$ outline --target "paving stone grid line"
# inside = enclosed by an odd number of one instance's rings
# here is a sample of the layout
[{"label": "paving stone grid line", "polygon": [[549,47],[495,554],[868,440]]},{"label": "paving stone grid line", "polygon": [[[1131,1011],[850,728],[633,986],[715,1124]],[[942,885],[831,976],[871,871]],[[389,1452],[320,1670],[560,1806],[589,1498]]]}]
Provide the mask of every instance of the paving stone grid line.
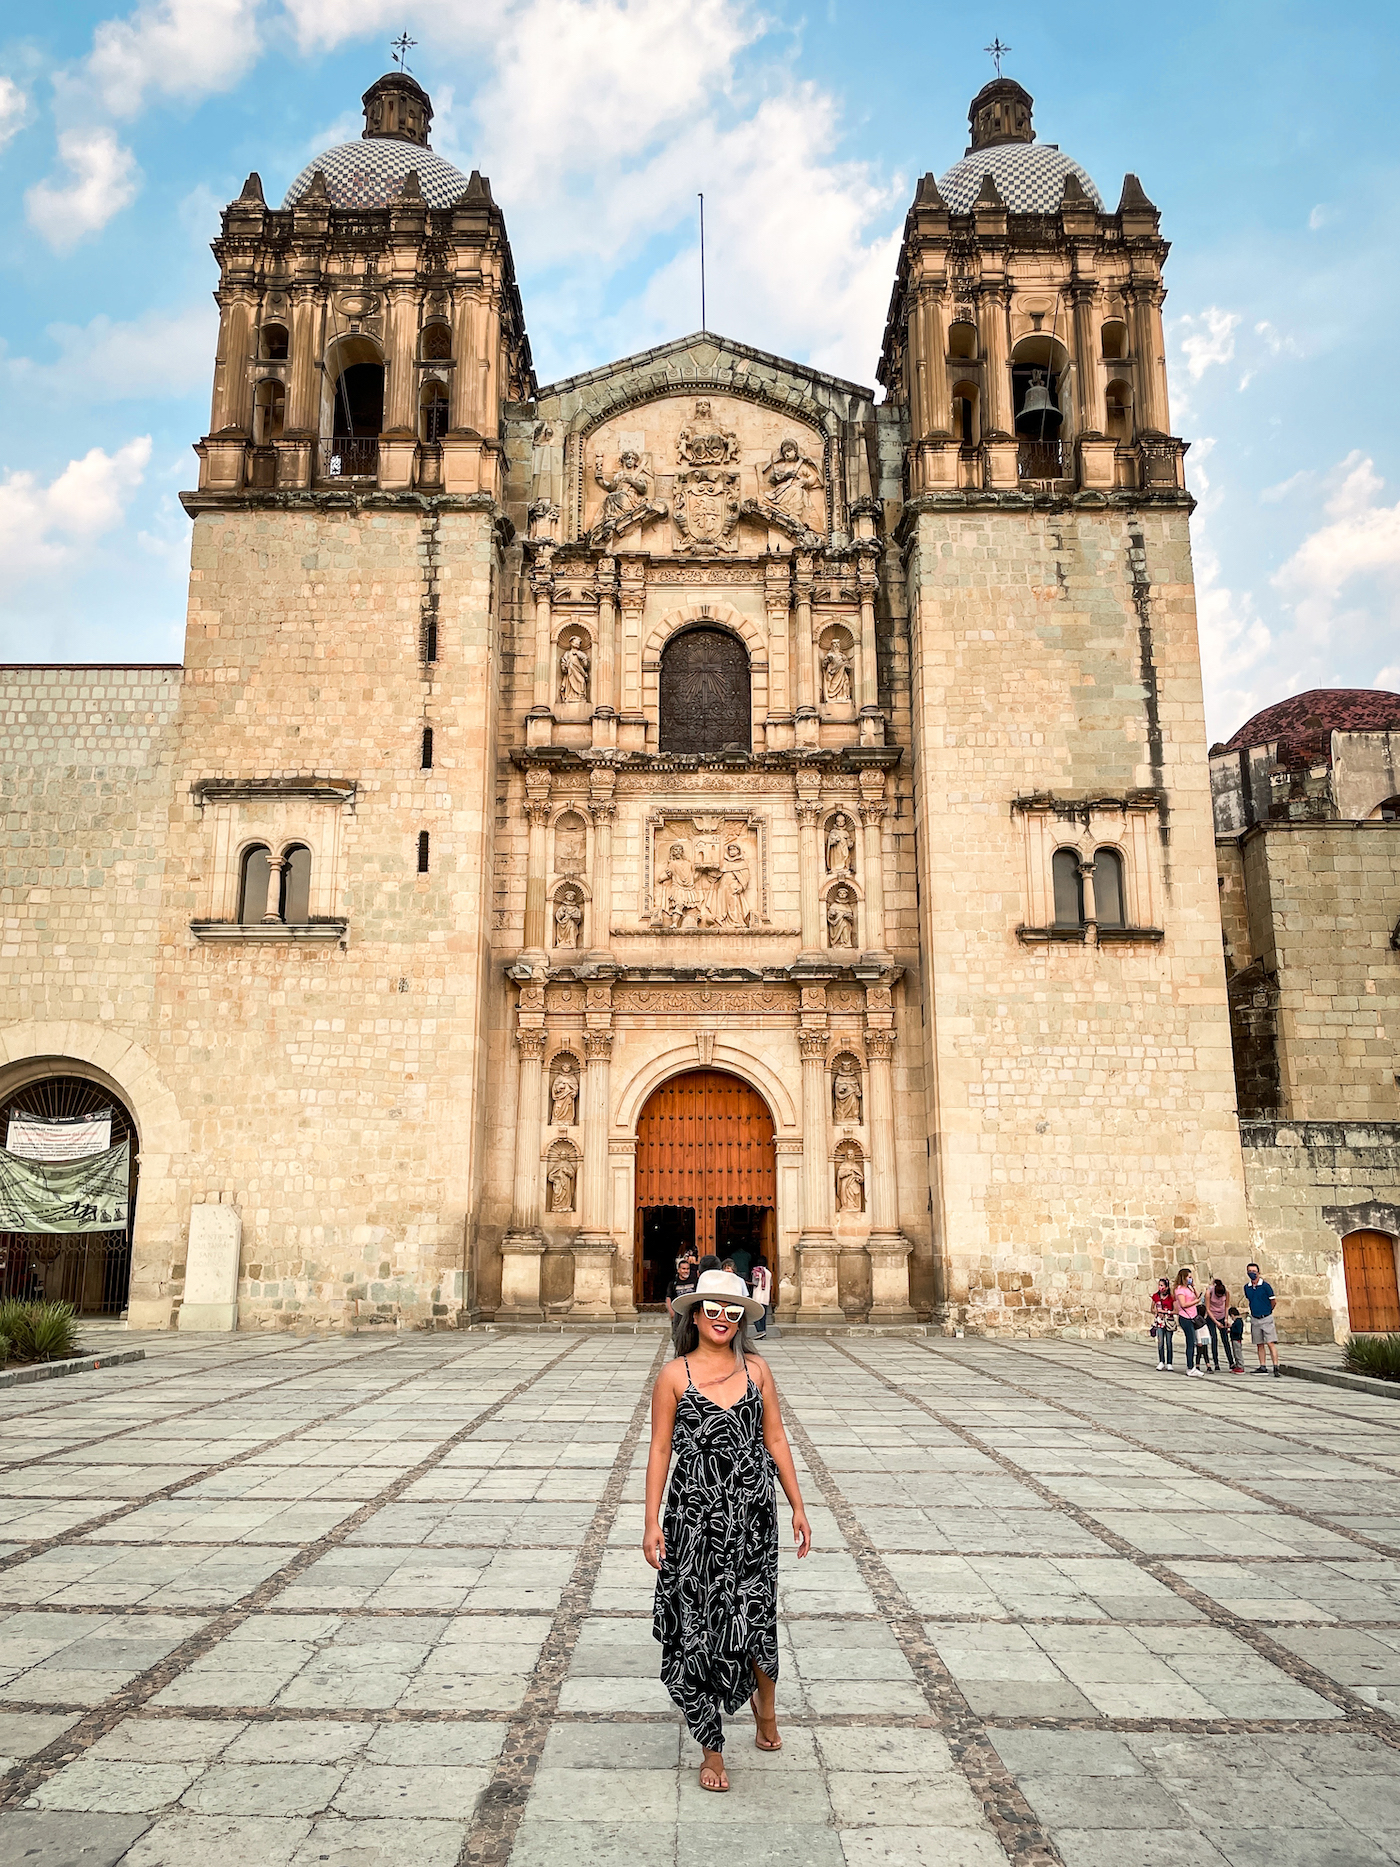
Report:
[{"label": "paving stone grid line", "polygon": [[[218,1867],[232,1852],[266,1867],[312,1867],[318,1861],[353,1867],[478,1867],[467,1846],[474,1831],[485,1846],[481,1867],[551,1867],[556,1861],[593,1867],[691,1867],[733,1844],[732,1823],[740,1821],[746,1862],[825,1867],[991,1867],[994,1861],[1063,1861],[1066,1867],[1104,1867],[1108,1861],[1164,1867],[1256,1867],[1267,1857],[1311,1867],[1359,1867],[1400,1860],[1400,1772],[1383,1710],[1366,1706],[1373,1723],[1354,1715],[1345,1684],[1315,1668],[1330,1690],[1307,1680],[1316,1710],[1336,1709],[1337,1717],[1125,1716],[1120,1710],[1089,1717],[990,1709],[986,1695],[969,1699],[965,1677],[1019,1679],[1019,1673],[967,1674],[956,1651],[958,1629],[979,1621],[994,1630],[1077,1629],[1091,1643],[1155,1629],[1192,1636],[1204,1652],[1213,1638],[1251,1650],[1250,1665],[1272,1668],[1280,1686],[1302,1685],[1289,1648],[1263,1654],[1247,1629],[1291,1623],[1262,1619],[1257,1601],[1238,1614],[1203,1593],[1208,1567],[1244,1563],[1287,1580],[1289,1564],[1312,1575],[1291,1585],[1305,1598],[1298,1619],[1330,1621],[1340,1640],[1393,1625],[1375,1613],[1381,1594],[1400,1601],[1400,1582],[1364,1586],[1337,1601],[1318,1594],[1320,1572],[1330,1564],[1383,1578],[1394,1573],[1390,1544],[1308,1508],[1312,1470],[1366,1470],[1378,1503],[1338,1502],[1374,1532],[1397,1515],[1383,1494],[1400,1481],[1400,1430],[1358,1416],[1372,1458],[1340,1451],[1332,1428],[1352,1419],[1327,1407],[1279,1408],[1277,1386],[1261,1384],[1241,1414],[1242,1379],[1224,1397],[1206,1381],[1169,1393],[1171,1383],[1133,1378],[1121,1360],[1108,1372],[1107,1350],[1089,1366],[1078,1350],[1073,1362],[1029,1346],[923,1344],[859,1343],[865,1358],[827,1342],[777,1347],[775,1362],[810,1503],[818,1506],[818,1559],[796,1580],[786,1551],[780,1630],[823,1648],[846,1646],[853,1662],[875,1653],[882,1638],[908,1668],[904,1710],[892,1686],[887,1698],[861,1698],[861,1679],[894,1679],[890,1670],[821,1671],[790,1667],[786,1644],[780,1705],[788,1756],[753,1761],[743,1746],[730,1764],[737,1786],[728,1798],[692,1795],[694,1768],[681,1769],[676,1824],[676,1759],[684,1753],[678,1717],[656,1681],[646,1577],[631,1531],[640,1527],[640,1474],[636,1458],[648,1395],[606,1404],[603,1389],[650,1385],[635,1344],[630,1358],[592,1342],[562,1383],[541,1367],[527,1385],[540,1388],[502,1432],[490,1424],[477,1450],[454,1462],[465,1483],[428,1481],[416,1522],[403,1515],[407,1501],[389,1503],[403,1521],[385,1526],[389,1541],[354,1541],[353,1550],[378,1575],[388,1553],[435,1565],[479,1550],[529,1562],[552,1555],[563,1562],[548,1610],[521,1608],[520,1625],[535,1630],[519,1683],[524,1695],[496,1709],[460,1704],[326,1702],[324,1690],[335,1685],[325,1670],[306,1691],[276,1704],[208,1703],[202,1678],[188,1691],[188,1666],[172,1702],[140,1706],[69,1763],[51,1770],[26,1808],[7,1812],[3,1847],[47,1867],[69,1857],[44,1852],[55,1833],[94,1867]],[[1093,1599],[1118,1583],[1083,1579],[1089,1570],[1128,1564],[1147,1579],[1172,1566],[1155,1548],[1145,1549],[1096,1515],[1117,1473],[1133,1478],[1141,1498],[1151,1472],[1169,1467],[1191,1483],[1218,1473],[1173,1448],[1210,1441],[1232,1449],[1241,1430],[1256,1444],[1278,1440],[1277,1457],[1250,1492],[1252,1516],[1236,1516],[1232,1524],[1286,1522],[1327,1532],[1340,1554],[1313,1554],[1316,1545],[1293,1538],[1298,1554],[1208,1554],[1191,1546],[1202,1600],[1192,1601],[1189,1582],[1161,1580],[1162,1593],[1181,1603],[1181,1615],[1160,1619],[1147,1594],[1118,1605]],[[256,1610],[260,1625],[304,1638],[296,1623],[333,1620],[374,1640],[397,1640],[395,1629],[422,1628],[431,1647],[435,1622],[481,1627],[486,1641],[504,1637],[489,1627],[504,1611],[487,1607],[364,1606],[312,1591],[301,1606],[280,1599]],[[267,1471],[215,1492],[231,1512],[237,1499],[260,1506],[227,1531],[239,1552],[271,1545],[277,1534],[272,1514],[259,1515],[271,1501],[360,1498],[362,1491],[310,1488],[318,1456],[313,1445],[307,1458],[266,1460]],[[362,1390],[337,1413],[364,1408],[365,1425],[326,1440],[332,1475],[373,1468],[375,1444],[422,1438],[411,1404],[374,1409],[388,1389]],[[365,1763],[333,1769],[305,1766],[303,1774],[345,1784],[298,1819],[271,1777],[294,1778],[301,1765],[269,1765],[270,1811],[259,1806],[258,1757],[294,1756],[310,1742]],[[926,1771],[916,1783],[905,1746],[942,1745],[950,1781],[976,1800],[977,1817],[912,1812],[909,1797],[931,1793]],[[1204,1783],[1244,1770],[1241,1793],[1266,1813],[1239,1829],[1239,1810],[1221,1805],[1222,1834],[1197,1832]],[[490,1369],[463,1356],[449,1365],[441,1343],[415,1356],[414,1371],[395,1390],[427,1376],[431,1395],[446,1366],[470,1367],[473,1389]],[[915,1529],[927,1514],[934,1540],[901,1535],[880,1496],[882,1468],[897,1492],[902,1472],[909,1477],[907,1528]],[[0,1738],[7,1720],[28,1712],[51,1727],[68,1704],[51,1696],[24,1702],[0,1698]],[[996,1609],[956,1613],[958,1581],[938,1580],[971,1562],[985,1567],[971,1578],[978,1601]],[[36,1625],[97,1611],[84,1598],[25,1606]],[[131,1605],[130,1626],[163,1614],[199,1619],[206,1609],[124,1604],[99,1610],[105,1619]],[[250,1785],[234,1819],[212,1812],[233,1778]],[[142,1553],[138,1529],[129,1540],[119,1524],[117,1536],[98,1536],[89,1548]],[[498,1525],[495,1539],[466,1541],[477,1506]],[[161,1536],[159,1521],[148,1540],[153,1553],[211,1547]],[[117,1771],[153,1779],[143,1802],[111,1779]],[[538,1485],[567,1465],[594,1488]],[[831,1580],[804,1594],[825,1552],[838,1552]],[[1173,1501],[1148,1505],[1139,1523],[1172,1523]],[[886,1759],[853,1767],[887,1772],[864,1780],[852,1773],[852,1756],[870,1760],[875,1745]],[[1064,1614],[1025,1612],[1056,1592],[1067,1603]],[[276,1444],[305,1431],[315,1442],[321,1418],[308,1415]],[[162,1759],[202,1756],[224,1758],[230,1761],[181,1768]],[[270,1439],[225,1463],[243,1468],[275,1443]],[[615,1633],[621,1665],[593,1665]],[[513,1730],[523,1740],[523,1769],[501,1742]],[[82,1477],[84,1446],[75,1442],[61,1455]],[[330,1384],[351,1366],[338,1360],[312,1377]],[[521,1357],[519,1343],[488,1356],[501,1379],[501,1360]],[[975,1548],[948,1525],[985,1526]],[[584,1457],[555,1456],[549,1438],[568,1440]],[[557,1516],[558,1532],[508,1539]],[[1295,1818],[1289,1795],[1311,1800],[1308,1819]],[[1092,1668],[1072,1679],[1138,1678]],[[828,1753],[838,1740],[858,1747],[833,1764]],[[433,1512],[449,1512],[440,1535],[426,1524]],[[558,1419],[561,1428],[537,1434],[529,1422]],[[161,1424],[135,1423],[133,1445]],[[74,1525],[65,1547],[82,1546],[86,1531]],[[63,1667],[107,1662],[63,1661],[48,1677],[59,1684]],[[931,1580],[904,1586],[922,1562]],[[457,1771],[436,1769],[433,1759],[473,1765]],[[530,1512],[550,1497],[579,1502]],[[850,1587],[836,1580],[841,1561],[853,1572]],[[1006,1501],[1007,1474],[1025,1496]],[[916,1362],[936,1378],[932,1390],[922,1385]],[[831,1378],[837,1367],[875,1380]],[[1032,1692],[999,1703],[1036,1705]],[[80,1812],[149,1809],[145,1816]],[[515,1832],[513,1840],[491,1816],[503,1814]],[[1053,1514],[1071,1540],[1045,1528]],[[0,1618],[15,1619],[8,1597],[0,1602]],[[881,1711],[845,1710],[845,1705],[883,1704]],[[806,1681],[831,1680],[822,1698]],[[448,1778],[463,1785],[449,1807]],[[497,1809],[485,1796],[494,1779],[498,1784]],[[1259,1487],[1273,1481],[1283,1488],[1278,1498]],[[1256,1540],[1278,1547],[1282,1531]],[[1265,1820],[1278,1820],[1264,1849]],[[639,1521],[619,1523],[624,1504]],[[342,1539],[360,1534],[342,1519]],[[405,1490],[415,1482],[411,1472],[399,1471]],[[198,1485],[197,1466],[180,1483]],[[1400,1681],[1400,1661],[1383,1678]],[[262,1662],[228,1659],[231,1669]],[[246,1417],[256,1424],[257,1392]],[[317,1587],[336,1582],[334,1566]],[[657,1780],[670,1785],[659,1803]],[[599,1689],[579,1696],[592,1679]]]},{"label": "paving stone grid line", "polygon": [[[1311,1691],[1349,1713],[1352,1723],[1400,1751],[1400,1732],[1390,1718],[1262,1632],[1257,1623],[1242,1618],[1177,1574],[1169,1565],[1147,1554],[1108,1526],[1100,1517],[1059,1495],[1005,1455],[986,1438],[937,1409],[919,1394],[882,1374],[841,1342],[831,1343],[836,1351],[890,1390],[910,1399],[940,1424],[989,1457],[1053,1508],[1061,1511],[1214,1622],[1219,1627],[1252,1647],[1261,1657]],[[1162,1456],[1158,1448],[1146,1446],[1121,1430],[1109,1427],[1058,1402],[1059,1409],[1116,1438]],[[1045,1405],[1043,1397],[1006,1379],[949,1356],[951,1361]],[[1119,1720],[1098,1719],[1070,1721],[1089,1728],[1118,1728]],[[1293,1509],[1288,1513],[1318,1524],[1312,1514]],[[1249,1721],[1269,1727],[1273,1721]],[[1142,1721],[1142,1728],[1152,1728],[1152,1721]],[[1196,1470],[1190,1461],[1174,1460]]]},{"label": "paving stone grid line", "polygon": [[[0,1811],[18,1807],[48,1777],[74,1759],[170,1683],[294,1581],[313,1564],[440,1463],[447,1454],[571,1356],[580,1344],[576,1340],[441,1442],[423,1460],[388,1483],[378,1494],[319,1538],[301,1548],[291,1560],[134,1681],[87,1714],[75,1728],[0,1780]],[[422,1378],[421,1368],[383,1390],[390,1394]],[[360,1396],[353,1403],[326,1417],[334,1419],[364,1404]],[[457,1359],[467,1361],[479,1352],[473,1348]]]}]

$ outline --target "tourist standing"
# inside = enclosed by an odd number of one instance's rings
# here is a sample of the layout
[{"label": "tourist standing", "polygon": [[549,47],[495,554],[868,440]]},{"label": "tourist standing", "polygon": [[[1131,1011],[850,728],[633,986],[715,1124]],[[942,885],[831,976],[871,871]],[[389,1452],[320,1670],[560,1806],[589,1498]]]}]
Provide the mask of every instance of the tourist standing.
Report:
[{"label": "tourist standing", "polygon": [[1152,1323],[1157,1345],[1158,1371],[1165,1371],[1171,1368],[1173,1360],[1173,1339],[1175,1331],[1175,1312],[1172,1290],[1168,1278],[1160,1277],[1151,1300]]},{"label": "tourist standing", "polygon": [[1182,1327],[1188,1376],[1198,1376],[1204,1372],[1199,1363],[1199,1347],[1196,1334],[1199,1303],[1199,1296],[1194,1286],[1192,1270],[1184,1266],[1178,1273],[1173,1294],[1174,1306]]},{"label": "tourist standing", "polygon": [[668,1285],[666,1293],[666,1306],[668,1315],[674,1320],[676,1312],[674,1307],[677,1296],[694,1292],[698,1276],[697,1264],[693,1251],[687,1248],[682,1250],[675,1262],[675,1277]]},{"label": "tourist standing", "polygon": [[1205,1311],[1214,1371],[1219,1372],[1220,1345],[1224,1343],[1227,1365],[1232,1372],[1236,1370],[1236,1358],[1228,1327],[1229,1293],[1224,1281],[1216,1277],[1210,1282],[1205,1299]]},{"label": "tourist standing", "polygon": [[753,1297],[763,1305],[763,1314],[756,1320],[755,1335],[761,1340],[766,1337],[772,1294],[772,1279],[766,1256],[761,1252],[756,1256],[750,1278],[750,1286]]},{"label": "tourist standing", "polygon": [[652,1633],[662,1646],[661,1677],[703,1753],[700,1788],[719,1793],[731,1787],[724,1767],[722,1714],[734,1714],[748,1698],[756,1720],[756,1747],[764,1752],[782,1749],[774,1705],[778,1666],[776,1586],[778,1541],[774,1472],[790,1504],[798,1558],[810,1552],[811,1537],[771,1370],[754,1351],[749,1326],[762,1308],[736,1276],[703,1271],[694,1291],[677,1297],[673,1335],[676,1357],[663,1368],[653,1388],[651,1444],[646,1477],[644,1555],[658,1572]]},{"label": "tourist standing", "polygon": [[1276,1298],[1272,1286],[1262,1279],[1258,1263],[1250,1263],[1247,1267],[1245,1294],[1251,1317],[1251,1340],[1258,1350],[1258,1374],[1267,1374],[1266,1347],[1272,1358],[1272,1373],[1277,1378],[1279,1374],[1277,1332],[1274,1316]]}]

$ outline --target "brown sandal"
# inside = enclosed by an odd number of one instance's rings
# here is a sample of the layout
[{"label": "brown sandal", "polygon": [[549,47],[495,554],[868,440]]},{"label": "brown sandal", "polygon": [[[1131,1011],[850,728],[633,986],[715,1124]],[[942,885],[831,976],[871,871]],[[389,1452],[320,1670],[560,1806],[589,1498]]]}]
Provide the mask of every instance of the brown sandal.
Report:
[{"label": "brown sandal", "polygon": [[[703,1761],[699,1773],[699,1784],[702,1790],[712,1793],[727,1793],[730,1786],[725,1776],[722,1759],[718,1766]],[[707,1776],[714,1780],[707,1781]]]},{"label": "brown sandal", "polygon": [[[780,1735],[771,1740],[765,1738],[762,1734],[756,1700],[756,1693],[750,1698],[750,1705],[755,1717],[756,1728],[755,1747],[762,1752],[778,1752],[784,1747]],[[776,1710],[771,1717],[776,1729]]]}]

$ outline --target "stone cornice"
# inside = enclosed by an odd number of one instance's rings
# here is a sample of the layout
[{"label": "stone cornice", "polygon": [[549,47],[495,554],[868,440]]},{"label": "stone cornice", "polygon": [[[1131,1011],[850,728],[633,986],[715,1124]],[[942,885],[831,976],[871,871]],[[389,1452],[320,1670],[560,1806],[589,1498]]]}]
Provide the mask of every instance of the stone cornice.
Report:
[{"label": "stone cornice", "polygon": [[370,485],[361,490],[342,485],[332,489],[263,489],[247,487],[235,492],[189,490],[180,493],[181,504],[192,519],[204,513],[228,513],[248,510],[298,512],[344,512],[401,510],[419,515],[449,512],[477,512],[490,515],[504,545],[512,543],[516,529],[501,505],[489,492],[464,495],[410,491],[388,493]]}]

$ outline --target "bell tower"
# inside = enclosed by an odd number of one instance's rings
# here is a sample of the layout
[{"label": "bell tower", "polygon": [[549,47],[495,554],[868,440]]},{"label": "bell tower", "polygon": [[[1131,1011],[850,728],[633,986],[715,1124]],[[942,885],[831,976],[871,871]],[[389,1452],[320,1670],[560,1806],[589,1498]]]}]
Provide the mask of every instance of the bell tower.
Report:
[{"label": "bell tower", "polygon": [[1131,173],[1111,213],[1084,168],[1035,135],[1030,94],[1000,75],[971,102],[971,146],[941,177],[923,176],[908,215],[878,375],[902,429],[904,501],[894,520],[908,585],[930,1132],[936,1149],[934,1207],[950,1313],[979,1328],[1018,1328],[1029,1306],[1053,1327],[1056,1307],[1108,1321],[1148,1268],[1241,1244],[1247,1235],[1214,880],[1183,442],[1171,432],[1161,315],[1166,246],[1157,211]]},{"label": "bell tower", "polygon": [[210,431],[198,444],[199,486],[183,498],[195,525],[186,646],[159,1000],[171,1031],[198,1050],[220,1030],[187,1162],[185,1196],[198,1203],[236,1153],[258,1157],[264,1196],[243,1195],[243,1308],[254,1327],[292,1310],[449,1319],[470,1302],[469,1248],[480,1198],[475,1138],[480,1126],[503,561],[513,532],[502,504],[501,403],[533,394],[534,380],[504,221],[481,174],[463,175],[430,148],[431,100],[413,78],[393,71],[364,93],[365,134],[317,155],[272,208],[255,173],[226,211],[216,243],[220,321]]}]

